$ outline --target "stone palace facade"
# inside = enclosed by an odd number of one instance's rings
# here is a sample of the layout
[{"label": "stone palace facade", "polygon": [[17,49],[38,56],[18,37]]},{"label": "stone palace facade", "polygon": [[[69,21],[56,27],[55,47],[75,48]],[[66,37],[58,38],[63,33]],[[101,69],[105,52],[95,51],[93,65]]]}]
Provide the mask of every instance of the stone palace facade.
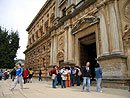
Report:
[{"label": "stone palace facade", "polygon": [[35,17],[30,24],[27,29],[28,33],[28,41],[27,48],[24,53],[25,53],[25,65],[34,69],[34,76],[38,76],[39,70],[41,69],[43,73],[43,77],[47,76],[48,72],[53,65],[64,66],[69,66],[73,65],[84,66],[87,61],[90,61],[91,65],[91,70],[94,71],[95,63],[98,62],[100,63],[103,73],[104,80],[108,81],[110,80],[123,82],[125,80],[130,80],[130,0],[47,0],[46,2]]}]

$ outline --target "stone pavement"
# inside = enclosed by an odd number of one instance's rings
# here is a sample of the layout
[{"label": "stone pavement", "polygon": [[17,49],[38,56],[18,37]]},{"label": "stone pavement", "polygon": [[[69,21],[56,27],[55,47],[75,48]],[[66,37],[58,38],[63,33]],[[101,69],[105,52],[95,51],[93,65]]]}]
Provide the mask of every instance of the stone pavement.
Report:
[{"label": "stone pavement", "polygon": [[22,90],[18,89],[20,88],[20,85],[18,84],[13,92],[8,89],[12,86],[13,82],[9,79],[5,81],[4,80],[0,81],[0,98],[130,98],[130,92],[129,92],[126,90],[118,89],[106,88],[102,88],[103,92],[104,93],[100,93],[96,92],[96,87],[91,86],[91,88],[90,93],[84,92],[86,91],[82,92],[81,91],[81,86],[79,87],[75,87],[77,86],[73,87],[67,88],[64,89],[60,88],[60,86],[55,89],[51,88],[51,84],[50,80],[49,82],[44,81],[40,82],[38,80],[34,79],[33,82],[34,83],[30,83],[24,84],[24,89]]}]

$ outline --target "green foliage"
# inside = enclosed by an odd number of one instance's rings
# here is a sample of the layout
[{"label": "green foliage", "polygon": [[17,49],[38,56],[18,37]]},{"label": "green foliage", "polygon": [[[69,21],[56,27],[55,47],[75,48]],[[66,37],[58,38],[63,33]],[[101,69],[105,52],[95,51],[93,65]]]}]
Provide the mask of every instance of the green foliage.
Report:
[{"label": "green foliage", "polygon": [[19,47],[19,37],[18,32],[13,32],[15,31],[8,32],[5,28],[4,30],[0,28],[0,68],[13,68],[15,66],[15,62],[14,58],[16,58],[16,54]]}]

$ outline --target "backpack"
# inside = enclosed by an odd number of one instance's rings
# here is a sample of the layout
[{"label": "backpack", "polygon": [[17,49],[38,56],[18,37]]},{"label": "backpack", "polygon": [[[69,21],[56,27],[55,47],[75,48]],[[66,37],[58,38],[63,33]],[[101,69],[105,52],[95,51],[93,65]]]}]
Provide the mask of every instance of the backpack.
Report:
[{"label": "backpack", "polygon": [[52,70],[50,70],[49,73],[50,76],[52,76]]},{"label": "backpack", "polygon": [[30,69],[29,74],[32,75],[32,71]]},{"label": "backpack", "polygon": [[5,71],[4,75],[7,75],[7,71]]}]

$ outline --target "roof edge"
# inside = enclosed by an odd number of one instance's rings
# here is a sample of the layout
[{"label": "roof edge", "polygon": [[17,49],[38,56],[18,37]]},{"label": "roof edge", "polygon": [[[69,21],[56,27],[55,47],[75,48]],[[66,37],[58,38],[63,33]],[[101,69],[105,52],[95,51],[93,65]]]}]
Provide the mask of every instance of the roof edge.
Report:
[{"label": "roof edge", "polygon": [[32,21],[27,28],[26,31],[30,31],[29,30],[33,24],[37,19],[42,12],[44,10],[47,5],[51,0],[47,0],[43,6],[42,7],[37,14],[33,19]]}]

